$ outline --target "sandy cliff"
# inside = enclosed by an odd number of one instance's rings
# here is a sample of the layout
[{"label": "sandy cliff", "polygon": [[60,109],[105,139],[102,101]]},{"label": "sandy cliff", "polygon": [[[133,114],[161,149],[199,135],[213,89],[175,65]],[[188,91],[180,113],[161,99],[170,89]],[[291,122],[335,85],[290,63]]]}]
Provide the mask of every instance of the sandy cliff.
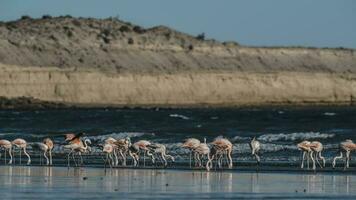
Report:
[{"label": "sandy cliff", "polygon": [[95,19],[76,19],[68,17],[46,19],[26,19],[13,22],[0,23],[0,97],[12,98],[29,97],[49,102],[56,102],[87,106],[162,106],[166,107],[203,106],[228,106],[282,104],[349,104],[354,101],[356,94],[356,55],[354,50],[346,49],[286,48],[258,48],[244,47],[232,42],[222,43],[212,40],[203,40],[162,26],[146,29],[114,19],[99,20]]}]

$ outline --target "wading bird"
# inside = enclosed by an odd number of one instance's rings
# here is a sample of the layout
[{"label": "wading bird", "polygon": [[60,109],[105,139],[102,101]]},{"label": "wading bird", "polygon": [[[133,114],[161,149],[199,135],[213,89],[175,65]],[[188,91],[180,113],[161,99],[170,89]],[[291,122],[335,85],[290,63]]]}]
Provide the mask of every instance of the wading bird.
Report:
[{"label": "wading bird", "polygon": [[[53,141],[49,138],[45,138],[42,143],[40,142],[33,143],[31,146],[35,149],[37,149],[43,152],[43,154],[46,160],[46,165],[52,165],[52,150],[54,146]],[[40,154],[40,164],[42,164],[41,162],[41,158],[42,154]],[[49,158],[48,159],[47,152],[49,156]]]},{"label": "wading bird", "polygon": [[228,167],[231,168],[233,167],[232,158],[232,154],[233,146],[232,144],[228,139],[224,138],[217,138],[211,143],[213,146],[214,150],[216,154],[219,154],[219,158],[218,155],[216,155],[218,162],[219,167],[223,166],[222,165],[222,160],[225,155],[228,160]]},{"label": "wading bird", "polygon": [[298,149],[302,151],[303,153],[302,157],[301,168],[304,168],[304,161],[306,156],[307,162],[307,166],[309,170],[309,159],[312,159],[312,163],[313,161],[314,163],[313,159],[314,160],[312,156],[311,155],[312,151],[310,147],[311,142],[309,141],[303,141],[297,144]]},{"label": "wading bird", "polygon": [[197,158],[199,167],[202,167],[202,158],[203,160],[205,155],[207,158],[206,168],[208,172],[210,170],[212,159],[211,161],[210,154],[210,150],[207,144],[206,143],[206,138],[204,138],[204,143],[201,143],[198,147],[194,149],[194,151],[197,155]]},{"label": "wading bird", "polygon": [[146,154],[151,157],[151,160],[153,164],[154,162],[154,157],[152,153],[150,151],[148,147],[150,144],[151,146],[151,142],[150,142],[146,140],[140,140],[136,142],[131,146],[139,147],[137,148],[141,151],[142,150],[144,154],[143,156],[144,162],[144,167],[145,165],[145,156]]},{"label": "wading bird", "polygon": [[[112,148],[112,154],[111,152],[110,156],[113,156],[114,162],[112,163],[114,166],[118,166],[118,159],[117,152],[118,146],[116,144],[117,140],[111,137],[107,138],[105,141],[105,143],[104,148],[106,144],[110,144]],[[109,148],[108,146],[107,148]]]},{"label": "wading bird", "polygon": [[132,144],[131,145],[131,141],[129,137],[127,137],[123,139],[118,139],[115,143],[115,144],[117,147],[117,151],[120,156],[121,156],[122,160],[122,165],[125,166],[126,166],[126,162],[128,151],[129,153],[129,148]]},{"label": "wading bird", "polygon": [[250,143],[250,147],[252,152],[252,155],[255,156],[256,162],[257,160],[257,164],[259,167],[260,163],[260,156],[258,155],[259,149],[260,151],[261,145],[260,143],[254,136]]},{"label": "wading bird", "polygon": [[332,164],[333,168],[335,168],[337,159],[342,159],[343,157],[343,152],[345,155],[345,159],[344,170],[348,168],[349,168],[350,155],[351,151],[352,151],[356,150],[356,145],[352,140],[348,139],[343,142],[340,143],[339,147],[339,151],[340,155],[335,157],[334,158]]},{"label": "wading bird", "polygon": [[195,153],[195,149],[198,148],[201,143],[198,139],[192,138],[188,138],[182,145],[183,148],[187,148],[190,152],[189,157],[190,168],[191,166],[191,161],[192,153],[194,153],[194,161],[196,166],[197,162],[197,154]]},{"label": "wading bird", "polygon": [[47,145],[48,149],[50,164],[51,166],[52,164],[52,151],[54,147],[54,145],[53,141],[49,138],[45,138],[43,141],[43,143]]},{"label": "wading bird", "polygon": [[[320,168],[326,167],[325,166],[325,159],[322,155],[323,147],[322,143],[321,143],[317,141],[312,141],[314,142],[311,142],[309,146],[310,146],[312,152],[311,153],[311,157],[313,157],[313,170],[316,170],[316,166],[315,161],[319,164]],[[323,164],[323,165],[320,164],[319,159],[322,160]],[[315,157],[312,156],[315,155]]]},{"label": "wading bird", "polygon": [[10,141],[6,140],[2,139],[4,140],[0,140],[0,148],[3,148],[4,149],[5,163],[6,165],[6,151],[8,151],[10,158],[9,162],[8,163],[8,164],[12,164],[12,145]]},{"label": "wading bird", "polygon": [[154,143],[152,144],[151,144],[147,146],[150,151],[150,152],[154,153],[159,154],[160,158],[163,160],[164,164],[165,168],[166,167],[168,163],[167,164],[167,160],[166,157],[172,160],[173,163],[175,160],[173,156],[167,154],[166,151],[166,146],[162,144]]},{"label": "wading bird", "polygon": [[21,151],[25,152],[24,153],[28,158],[27,164],[28,166],[31,162],[31,159],[29,154],[28,154],[26,150],[27,146],[27,142],[24,139],[18,138],[12,141],[12,145],[13,145],[17,148],[19,148],[20,152],[20,165],[21,163]]},{"label": "wading bird", "polygon": [[81,165],[83,163],[83,159],[81,155],[81,153],[86,153],[84,152],[90,151],[90,147],[87,145],[92,143],[91,142],[89,139],[87,139],[83,142],[80,137],[84,135],[84,133],[81,133],[76,135],[70,134],[66,134],[66,140],[69,144],[64,146],[64,149],[70,149],[70,151],[67,155],[68,167],[70,166],[70,155],[72,155],[73,160],[76,166],[77,166],[77,164],[75,160],[74,153],[78,153],[80,157],[81,161]]},{"label": "wading bird", "polygon": [[103,152],[106,153],[105,165],[105,167],[107,162],[108,162],[110,167],[114,166],[113,165],[114,162],[115,164],[115,161],[112,154],[114,154],[114,148],[111,144],[107,143],[108,144],[104,144],[103,148]]},{"label": "wading bird", "polygon": [[43,154],[43,155],[46,160],[46,165],[50,165],[48,164],[50,163],[48,158],[47,155],[46,155],[49,148],[48,147],[46,144],[39,142],[38,142],[31,144],[31,145],[34,150],[38,150],[41,151],[40,156],[40,165],[42,165],[42,152]]}]

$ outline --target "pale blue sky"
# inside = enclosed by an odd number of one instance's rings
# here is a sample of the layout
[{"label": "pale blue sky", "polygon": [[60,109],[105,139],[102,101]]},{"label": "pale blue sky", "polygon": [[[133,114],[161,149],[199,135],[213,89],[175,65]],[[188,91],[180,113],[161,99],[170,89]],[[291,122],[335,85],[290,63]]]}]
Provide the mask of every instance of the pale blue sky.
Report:
[{"label": "pale blue sky", "polygon": [[285,46],[289,45],[300,46],[333,47],[347,47],[356,48],[356,0],[350,0],[173,0],[66,0],[0,0],[0,20],[5,21],[18,19],[22,15],[29,15],[33,17],[39,17],[45,14],[56,16],[69,14],[75,16],[104,18],[119,15],[121,19],[146,27],[158,25],[166,25],[175,29],[195,35],[205,31],[207,38],[214,38],[222,41],[233,40],[245,45],[264,46]]}]

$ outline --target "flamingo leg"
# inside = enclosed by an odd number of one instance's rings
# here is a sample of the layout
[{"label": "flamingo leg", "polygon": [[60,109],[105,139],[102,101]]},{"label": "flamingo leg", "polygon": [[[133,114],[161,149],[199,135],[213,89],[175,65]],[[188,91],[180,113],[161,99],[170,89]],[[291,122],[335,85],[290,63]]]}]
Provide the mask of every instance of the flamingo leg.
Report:
[{"label": "flamingo leg", "polygon": [[31,161],[30,155],[27,153],[26,148],[25,146],[23,149],[24,153],[28,158],[27,165],[30,165]]},{"label": "flamingo leg", "polygon": [[68,165],[67,165],[69,169],[70,165],[70,154],[72,153],[72,149],[68,154],[67,157]]},{"label": "flamingo leg", "polygon": [[319,156],[319,152],[315,152],[315,159],[317,162],[320,168],[324,168],[323,167],[320,163],[318,158]]},{"label": "flamingo leg", "polygon": [[52,150],[49,150],[50,164],[51,166],[52,164]]},{"label": "flamingo leg", "polygon": [[189,167],[191,168],[192,167],[191,163],[192,151],[190,149],[189,158]]},{"label": "flamingo leg", "polygon": [[165,168],[168,164],[166,159],[165,156],[164,152],[161,152],[161,156],[164,162],[164,163]]},{"label": "flamingo leg", "polygon": [[72,154],[72,158],[76,167],[78,166],[76,162],[74,152]]},{"label": "flamingo leg", "polygon": [[[232,157],[231,153],[232,155],[232,151],[230,151],[228,152],[229,164],[229,165],[230,170],[233,166],[233,162]],[[258,164],[260,161],[259,160],[259,156],[258,159]]]},{"label": "flamingo leg", "polygon": [[43,154],[46,160],[46,165],[49,165],[49,160],[46,154],[46,152],[45,150]]},{"label": "flamingo leg", "polygon": [[306,153],[307,152],[303,151],[302,158],[301,168],[303,169],[304,167],[304,162]]},{"label": "flamingo leg", "polygon": [[325,159],[322,155],[322,154],[321,150],[319,153],[319,158],[322,160],[323,164],[324,169],[325,167]]},{"label": "flamingo leg", "polygon": [[40,151],[39,155],[40,159],[40,163],[38,164],[42,165],[42,155]]},{"label": "flamingo leg", "polygon": [[344,152],[340,151],[340,155],[335,157],[334,158],[332,164],[333,168],[335,168],[336,164],[336,160],[338,159],[342,159],[343,157],[343,153]]},{"label": "flamingo leg", "polygon": [[350,151],[347,151],[346,155],[347,159],[346,168],[349,168],[350,155]]},{"label": "flamingo leg", "polygon": [[114,166],[118,166],[118,162],[120,162],[118,160],[117,151],[115,148],[113,153],[114,155],[115,162]]},{"label": "flamingo leg", "polygon": [[9,150],[10,162],[9,160],[8,164],[12,164],[13,157],[12,156],[12,148],[9,148],[8,152]]},{"label": "flamingo leg", "polygon": [[316,170],[316,165],[313,155],[313,151],[310,151],[309,155],[311,160],[313,164],[313,165],[312,169],[315,170]]},{"label": "flamingo leg", "polygon": [[256,152],[255,155],[257,162],[258,167],[260,164],[260,158],[258,154]]}]

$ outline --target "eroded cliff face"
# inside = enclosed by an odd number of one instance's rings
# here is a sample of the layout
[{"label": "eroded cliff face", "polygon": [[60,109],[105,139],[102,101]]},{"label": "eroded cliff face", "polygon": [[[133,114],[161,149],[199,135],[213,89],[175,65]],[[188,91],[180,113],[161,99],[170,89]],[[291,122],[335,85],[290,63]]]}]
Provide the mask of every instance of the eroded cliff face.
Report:
[{"label": "eroded cliff face", "polygon": [[207,106],[229,106],[287,104],[349,104],[353,102],[356,92],[356,55],[354,50],[346,49],[280,48],[257,48],[243,47],[233,43],[222,43],[215,41],[200,40],[186,34],[163,27],[144,29],[113,19],[101,20],[89,19],[55,18],[53,19],[25,20],[0,24],[0,96],[9,98],[30,97],[44,101],[66,103],[83,106],[160,106],[164,107]]},{"label": "eroded cliff face", "polygon": [[59,70],[55,68],[43,68],[29,67],[25,69],[12,66],[8,68],[3,66],[1,70],[0,81],[1,88],[0,95],[13,98],[21,96],[30,97],[46,101],[67,103],[84,106],[158,106],[162,107],[211,106],[267,105],[272,104],[299,104],[318,103],[329,104],[352,103],[356,94],[356,75],[350,75],[319,73],[293,72],[267,73],[242,72],[228,73],[221,73],[159,74],[155,75],[149,74],[116,74],[88,71]]}]

